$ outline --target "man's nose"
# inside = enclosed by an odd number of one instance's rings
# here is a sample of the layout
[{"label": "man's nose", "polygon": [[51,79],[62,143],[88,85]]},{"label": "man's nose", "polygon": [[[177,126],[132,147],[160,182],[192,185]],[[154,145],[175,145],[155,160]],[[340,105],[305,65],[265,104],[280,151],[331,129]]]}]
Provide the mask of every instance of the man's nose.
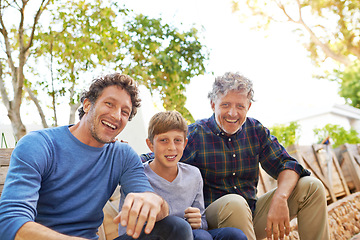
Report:
[{"label": "man's nose", "polygon": [[119,120],[121,119],[121,111],[122,113],[121,108],[117,108],[119,109],[114,109],[111,114],[111,115],[114,119]]},{"label": "man's nose", "polygon": [[237,113],[235,108],[233,107],[232,106],[229,110],[228,114],[231,116],[236,116],[236,112]]}]

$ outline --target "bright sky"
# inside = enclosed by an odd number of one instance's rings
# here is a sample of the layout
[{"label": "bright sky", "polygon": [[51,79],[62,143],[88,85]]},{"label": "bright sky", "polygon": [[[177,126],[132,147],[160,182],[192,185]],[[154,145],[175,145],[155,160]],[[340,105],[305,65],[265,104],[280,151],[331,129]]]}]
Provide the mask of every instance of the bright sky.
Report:
[{"label": "bright sky", "polygon": [[[255,103],[253,103],[248,116],[254,117],[261,121],[264,125],[269,127],[276,123],[282,123],[295,120],[310,113],[315,113],[325,107],[329,107],[337,103],[343,103],[342,99],[338,97],[336,84],[330,81],[313,79],[312,74],[313,68],[305,50],[296,40],[296,36],[291,34],[288,29],[278,28],[270,33],[267,39],[263,33],[251,31],[245,23],[241,23],[236,15],[232,14],[230,0],[184,0],[180,1],[156,0],[127,0],[125,5],[129,8],[154,18],[162,17],[166,22],[171,23],[177,27],[188,29],[194,24],[198,29],[202,29],[203,42],[210,51],[210,60],[206,71],[215,73],[193,78],[187,89],[187,107],[196,119],[208,118],[212,113],[207,95],[211,88],[215,76],[221,75],[228,71],[240,72],[254,81]],[[10,123],[5,113],[0,116],[0,123]],[[23,122],[28,123],[29,119],[40,124],[39,118],[29,117],[26,121],[26,114]],[[6,112],[4,105],[0,103],[0,112]],[[26,113],[28,117],[34,114]],[[26,109],[25,104],[21,109]],[[67,124],[67,119],[63,124]]]},{"label": "bright sky", "polygon": [[204,27],[203,32],[204,39],[203,43],[210,49],[210,60],[207,70],[215,75],[208,74],[194,78],[186,90],[188,99],[187,106],[195,119],[206,118],[212,114],[207,96],[215,76],[221,75],[228,71],[238,71],[254,81],[255,100],[248,116],[255,117],[267,126],[298,119],[302,116],[316,112],[325,107],[329,107],[337,103],[342,104],[343,100],[338,96],[336,83],[330,81],[313,79],[312,74],[313,68],[305,50],[296,40],[296,36],[292,34],[288,30],[281,28],[272,31],[267,39],[263,33],[251,31],[245,23],[241,23],[236,15],[232,14],[230,0],[185,0],[179,1],[155,0],[133,0],[125,2],[127,7],[136,11],[152,17],[160,17],[178,27],[181,21],[185,27],[193,24]]}]

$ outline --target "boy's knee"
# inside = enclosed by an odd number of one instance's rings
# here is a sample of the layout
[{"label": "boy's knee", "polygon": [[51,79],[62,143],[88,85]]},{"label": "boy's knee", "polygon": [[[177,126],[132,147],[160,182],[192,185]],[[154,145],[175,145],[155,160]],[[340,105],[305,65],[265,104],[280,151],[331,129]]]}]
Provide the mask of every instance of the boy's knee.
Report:
[{"label": "boy's knee", "polygon": [[201,229],[195,229],[197,230],[192,230],[193,232],[194,240],[212,240],[213,238],[209,232],[205,230]]},{"label": "boy's knee", "polygon": [[185,239],[193,239],[193,235],[191,227],[189,223],[183,219],[179,217],[173,216],[168,216],[162,220],[158,222],[157,222],[155,226],[159,229],[160,235],[161,235],[167,239],[172,239],[176,240]]}]

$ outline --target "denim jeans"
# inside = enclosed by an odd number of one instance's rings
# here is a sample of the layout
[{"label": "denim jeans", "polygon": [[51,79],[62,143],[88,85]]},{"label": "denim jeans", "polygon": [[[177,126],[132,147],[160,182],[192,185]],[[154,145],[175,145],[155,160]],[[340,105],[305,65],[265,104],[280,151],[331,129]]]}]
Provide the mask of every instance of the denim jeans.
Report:
[{"label": "denim jeans", "polygon": [[[190,224],[183,219],[175,216],[168,216],[162,220],[155,223],[155,226],[150,234],[145,234],[143,229],[138,239],[141,240],[193,240],[193,235],[192,230]],[[124,234],[114,240],[129,240],[134,238]]]},{"label": "denim jeans", "polygon": [[221,228],[209,230],[208,231],[201,229],[199,229],[193,230],[194,240],[247,240],[247,238],[243,232],[239,229],[231,227],[224,227],[226,228]]}]

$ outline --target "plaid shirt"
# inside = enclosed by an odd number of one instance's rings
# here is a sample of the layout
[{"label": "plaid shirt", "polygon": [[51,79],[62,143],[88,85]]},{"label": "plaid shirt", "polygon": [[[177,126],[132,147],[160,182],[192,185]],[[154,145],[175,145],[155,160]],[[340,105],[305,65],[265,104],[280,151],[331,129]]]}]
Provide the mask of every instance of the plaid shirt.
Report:
[{"label": "plaid shirt", "polygon": [[206,207],[214,201],[224,195],[234,193],[239,194],[246,199],[252,211],[254,212],[257,198],[256,194],[259,177],[259,163],[267,173],[276,179],[279,174],[282,170],[289,169],[296,171],[301,177],[310,175],[310,172],[305,169],[293,158],[287,153],[283,146],[280,145],[275,137],[271,135],[268,129],[255,119],[248,118],[239,131],[232,136],[228,136],[218,127],[213,114],[212,118],[200,120],[189,126],[188,142],[181,161],[194,165],[200,169],[204,182],[204,198]]}]

